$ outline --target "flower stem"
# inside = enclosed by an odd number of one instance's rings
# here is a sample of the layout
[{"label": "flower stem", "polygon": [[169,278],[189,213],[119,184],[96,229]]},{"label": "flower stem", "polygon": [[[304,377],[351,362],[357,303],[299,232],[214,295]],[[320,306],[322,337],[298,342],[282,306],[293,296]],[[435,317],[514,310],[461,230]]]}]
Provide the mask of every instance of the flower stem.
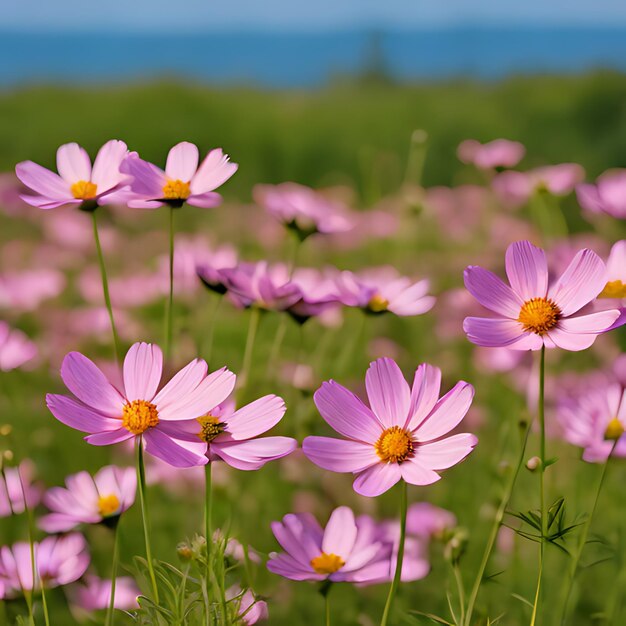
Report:
[{"label": "flower stem", "polygon": [[158,589],[153,564],[149,528],[148,510],[146,498],[145,470],[143,456],[143,444],[141,436],[136,439],[137,463],[137,480],[139,489],[140,505],[144,532],[146,557],[155,603],[159,603]]},{"label": "flower stem", "polygon": [[239,377],[240,383],[240,390],[243,391],[248,383],[248,380],[255,341],[260,318],[260,310],[256,307],[251,309],[248,331],[244,353],[242,369]]},{"label": "flower stem", "polygon": [[[34,542],[34,519],[30,508],[28,504],[26,491],[23,482],[20,468],[18,465],[17,470],[24,506],[27,517],[28,534],[31,568],[32,583],[31,590],[23,589],[24,596],[26,601],[29,615],[29,620],[32,626],[35,626],[33,603],[34,590],[39,576],[36,560]],[[45,612],[46,624],[48,624],[47,607],[45,601],[45,594],[42,583],[41,587],[42,599]],[[3,479],[6,484],[6,476],[3,467],[2,472]],[[9,498],[9,505],[11,509],[13,508]]]},{"label": "flower stem", "polygon": [[205,352],[205,359],[210,366],[211,362],[216,322],[220,306],[223,300],[223,296],[219,294],[213,294],[213,301],[210,307],[209,318],[209,326]]},{"label": "flower stem", "polygon": [[329,594],[328,592],[325,596],[325,620],[326,626],[330,626],[331,624],[331,618],[330,605]]},{"label": "flower stem", "polygon": [[174,208],[169,207],[169,290],[168,299],[166,304],[165,317],[165,354],[168,358],[171,354],[172,340],[174,285]]},{"label": "flower stem", "polygon": [[404,549],[406,530],[407,504],[407,484],[401,480],[400,491],[400,538],[398,548],[396,568],[385,606],[381,622],[381,626],[387,626],[392,606],[401,577],[404,553]]},{"label": "flower stem", "polygon": [[113,530],[114,534],[114,540],[112,564],[111,577],[111,586],[110,595],[105,624],[105,626],[113,626],[114,620],[115,596],[117,571],[119,556],[119,518],[115,521],[115,525]]},{"label": "flower stem", "polygon": [[107,309],[112,331],[115,356],[117,362],[120,363],[120,353],[119,338],[117,332],[110,298],[107,274],[104,258],[100,241],[97,223],[96,211],[91,212],[92,217],[94,238],[98,259],[101,277],[102,286],[105,305]]},{"label": "flower stem", "polygon": [[205,571],[207,594],[207,601],[210,608],[211,583],[212,563],[211,564],[212,552],[212,499],[212,462],[205,464],[205,496],[204,519],[206,546],[206,573]]},{"label": "flower stem", "polygon": [[461,574],[457,561],[452,565],[459,598],[459,602],[461,614],[460,615],[460,624],[463,624],[465,619],[465,591]]},{"label": "flower stem", "polygon": [[268,370],[268,376],[273,376],[276,372],[279,358],[287,327],[287,314],[283,312],[284,313],[279,313],[280,317],[273,343],[270,351],[270,355],[268,361],[269,365]]}]

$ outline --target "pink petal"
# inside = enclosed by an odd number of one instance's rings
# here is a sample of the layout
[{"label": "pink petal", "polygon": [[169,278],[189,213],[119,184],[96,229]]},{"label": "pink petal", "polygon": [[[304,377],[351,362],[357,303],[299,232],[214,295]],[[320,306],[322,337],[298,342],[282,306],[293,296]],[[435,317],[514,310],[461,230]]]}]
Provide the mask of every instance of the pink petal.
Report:
[{"label": "pink petal", "polygon": [[60,146],[57,152],[57,169],[60,175],[65,181],[71,185],[79,181],[90,181],[91,177],[91,162],[89,156],[85,150],[74,142]]},{"label": "pink petal", "polygon": [[120,167],[128,153],[127,146],[123,141],[115,140],[110,140],[101,147],[95,159],[91,176],[91,181],[97,185],[97,192],[99,196],[116,187],[126,176],[120,172]]},{"label": "pink petal", "polygon": [[511,319],[516,319],[519,315],[523,302],[519,296],[495,274],[478,266],[469,266],[464,273],[464,279],[465,285],[468,290],[480,304],[494,312]]},{"label": "pink petal", "polygon": [[545,252],[541,249],[536,247],[526,240],[511,244],[507,249],[505,259],[506,272],[510,283],[514,291],[525,301],[537,297],[545,297],[548,285],[548,272]]},{"label": "pink petal", "polygon": [[228,425],[227,430],[232,439],[237,440],[249,439],[259,435],[267,431],[277,424],[282,418],[286,411],[286,407],[283,399],[274,395],[267,395],[235,411],[227,420]]},{"label": "pink petal", "polygon": [[195,175],[191,181],[191,190],[193,195],[202,194],[214,190],[234,175],[238,168],[238,165],[229,161],[228,156],[223,154],[222,150],[218,148],[209,152],[199,167]]},{"label": "pink petal", "polygon": [[61,368],[61,377],[68,388],[76,397],[89,406],[111,417],[121,418],[122,408],[125,402],[121,395],[109,382],[106,377],[92,361],[80,353],[76,352],[70,352],[64,358]]},{"label": "pink petal", "polygon": [[[160,431],[155,427],[147,430],[142,436],[145,442],[145,452],[158,458],[175,467],[192,467],[205,464],[209,461],[204,454],[195,452],[181,445]],[[202,442],[199,442],[198,448],[202,449]]]},{"label": "pink petal", "polygon": [[81,204],[82,200],[74,198],[70,199],[52,200],[48,197],[42,196],[35,196],[23,194],[20,194],[19,198],[29,205],[45,210],[56,208],[60,206],[75,204]]},{"label": "pink petal", "polygon": [[165,173],[153,164],[140,159],[136,154],[132,153],[125,158],[120,167],[122,173],[130,175],[133,179],[130,184],[132,192],[140,197],[136,200],[157,200],[163,198],[163,188],[167,181]]},{"label": "pink petal", "polygon": [[214,208],[220,205],[223,199],[220,194],[213,192],[207,192],[202,194],[195,194],[188,197],[186,201],[187,204],[201,208],[208,208],[206,209]]},{"label": "pink petal", "polygon": [[205,377],[207,373],[208,367],[205,361],[201,359],[195,359],[177,373],[159,392],[152,401],[162,410],[179,401],[180,397],[185,397],[195,389]]},{"label": "pink petal", "polygon": [[458,463],[462,460],[471,452],[478,442],[478,440],[473,434],[461,433],[435,442],[419,445],[416,450],[415,458],[417,463],[431,470],[443,470],[449,468]]},{"label": "pink petal", "polygon": [[380,462],[358,474],[353,484],[354,490],[359,494],[368,497],[375,497],[387,491],[397,483],[401,478],[401,466],[396,463],[384,463]]},{"label": "pink petal", "polygon": [[71,398],[62,395],[48,394],[46,397],[46,404],[53,415],[61,422],[70,427],[83,432],[92,433],[104,431],[117,430],[121,423],[120,419],[113,419],[102,414],[97,411]]},{"label": "pink petal", "polygon": [[428,364],[424,363],[419,365],[415,373],[414,380],[411,390],[411,403],[409,411],[409,419],[404,427],[413,430],[430,412],[434,407],[439,398],[441,382],[441,370]]},{"label": "pink petal", "polygon": [[161,350],[157,345],[140,342],[133,344],[127,353],[123,366],[123,375],[126,399],[130,401],[139,400],[151,401],[155,395],[162,375],[163,355]]},{"label": "pink petal", "polygon": [[88,435],[85,439],[89,444],[97,446],[104,446],[111,445],[125,441],[135,436],[125,428],[119,428],[118,430],[98,433]]},{"label": "pink petal", "polygon": [[324,419],[334,430],[348,438],[355,439],[368,443],[375,443],[381,435],[382,425],[370,410],[365,406],[361,400],[343,386],[332,380],[324,383],[314,394],[314,401],[320,413]]},{"label": "pink petal", "polygon": [[606,268],[604,263],[595,252],[586,249],[577,253],[563,274],[550,288],[548,295],[559,307],[563,316],[569,316],[582,308],[597,296],[604,289],[606,282]]},{"label": "pink petal", "polygon": [[[57,533],[64,533],[73,529],[81,523],[81,520],[76,519],[74,516],[62,513],[51,513],[40,518],[38,525],[44,532],[52,534]],[[83,520],[88,523],[97,523],[99,520],[99,516],[94,516],[94,520]]]},{"label": "pink petal", "polygon": [[415,429],[414,434],[419,442],[431,441],[445,435],[457,426],[465,416],[471,405],[474,394],[474,389],[472,385],[461,380],[445,395],[441,398],[426,419]]},{"label": "pink petal", "polygon": [[288,555],[284,554],[278,554],[270,559],[267,563],[268,570],[276,574],[295,581],[323,581],[327,576],[322,574],[317,574],[309,567],[304,566]]},{"label": "pink petal", "polygon": [[197,170],[199,158],[199,154],[197,146],[188,142],[180,142],[169,150],[166,165],[165,172],[170,179],[186,182],[190,182]]},{"label": "pink petal", "polygon": [[258,469],[268,462],[288,455],[297,448],[297,440],[286,437],[266,437],[262,438],[238,442],[213,442],[210,449],[229,465],[241,470],[254,470]]},{"label": "pink petal", "polygon": [[47,169],[31,161],[27,161],[17,164],[15,169],[17,177],[25,186],[34,191],[51,200],[62,200],[73,201],[75,200],[70,191],[69,185],[61,177]]},{"label": "pink petal", "polygon": [[463,328],[469,340],[476,345],[487,347],[512,347],[525,336],[523,329],[520,323],[514,320],[471,317],[466,317],[463,323]]},{"label": "pink petal", "polygon": [[411,458],[402,463],[399,467],[402,477],[406,482],[414,485],[423,486],[432,484],[442,477],[431,469],[423,467],[416,458]]},{"label": "pink petal", "polygon": [[358,472],[380,462],[373,445],[355,441],[315,436],[309,436],[304,439],[302,446],[304,453],[310,461],[324,469],[336,472]]},{"label": "pink petal", "polygon": [[606,331],[611,328],[620,315],[620,311],[616,309],[613,309],[560,320],[557,327],[558,329],[569,333],[598,334]]},{"label": "pink petal", "polygon": [[411,398],[410,389],[400,369],[392,359],[382,358],[371,363],[367,371],[365,381],[369,402],[373,412],[385,427],[398,426],[405,426],[409,413]]},{"label": "pink petal", "polygon": [[340,556],[346,561],[354,546],[357,535],[357,527],[355,521],[354,514],[350,508],[346,506],[341,506],[333,511],[325,528],[322,546],[322,552],[329,554],[334,554]]}]

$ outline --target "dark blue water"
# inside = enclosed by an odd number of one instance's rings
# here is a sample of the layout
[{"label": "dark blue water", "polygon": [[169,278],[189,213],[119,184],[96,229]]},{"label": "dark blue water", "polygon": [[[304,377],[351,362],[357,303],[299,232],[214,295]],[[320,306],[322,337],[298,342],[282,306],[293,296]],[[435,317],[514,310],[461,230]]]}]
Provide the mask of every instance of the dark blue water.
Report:
[{"label": "dark blue water", "polygon": [[319,85],[338,75],[359,73],[367,69],[385,68],[393,77],[405,80],[444,79],[458,77],[493,79],[516,73],[579,72],[600,67],[626,71],[626,29],[595,28],[542,29],[530,28],[465,28],[372,34],[368,32],[339,32],[311,34],[231,33],[180,35],[134,34],[23,34],[0,31],[0,85],[6,86],[39,81],[72,83],[126,81],[165,76],[188,77],[217,84],[258,84],[271,87],[306,87]]}]

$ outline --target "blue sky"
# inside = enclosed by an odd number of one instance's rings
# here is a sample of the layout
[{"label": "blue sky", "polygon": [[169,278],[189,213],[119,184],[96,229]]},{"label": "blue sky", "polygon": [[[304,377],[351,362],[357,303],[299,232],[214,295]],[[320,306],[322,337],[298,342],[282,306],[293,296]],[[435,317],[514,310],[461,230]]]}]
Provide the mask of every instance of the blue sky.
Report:
[{"label": "blue sky", "polygon": [[150,31],[227,30],[285,30],[289,29],[312,30],[369,26],[409,28],[472,24],[496,24],[513,26],[520,23],[543,25],[603,25],[626,26],[626,2],[621,0],[481,0],[179,0],[11,0],[3,3],[0,29],[57,31],[78,30],[84,31],[113,29]]}]

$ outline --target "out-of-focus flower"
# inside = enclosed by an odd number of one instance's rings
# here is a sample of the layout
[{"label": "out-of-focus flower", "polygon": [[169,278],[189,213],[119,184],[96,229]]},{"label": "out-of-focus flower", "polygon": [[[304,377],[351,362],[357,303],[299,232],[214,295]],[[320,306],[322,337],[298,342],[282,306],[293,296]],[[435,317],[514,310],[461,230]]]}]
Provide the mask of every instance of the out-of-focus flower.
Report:
[{"label": "out-of-focus flower", "polygon": [[221,204],[222,198],[215,190],[233,176],[239,166],[229,161],[229,157],[218,148],[210,151],[199,166],[199,150],[193,143],[182,142],[172,147],[168,154],[165,171],[131,153],[123,162],[121,170],[133,178],[121,199],[131,208],[153,209],[166,204],[175,207],[181,207],[184,203],[203,208],[213,208]]},{"label": "out-of-focus flower", "polygon": [[596,298],[606,284],[606,266],[593,251],[586,249],[579,252],[562,275],[555,281],[549,281],[545,252],[525,240],[510,245],[506,253],[506,271],[511,287],[493,273],[478,266],[470,266],[464,271],[465,286],[482,305],[497,314],[497,318],[467,317],[463,326],[469,340],[478,345],[489,347],[508,347],[520,350],[538,350],[543,346],[575,351],[586,349],[595,341],[597,335],[611,328],[621,314],[617,309],[573,317],[583,307]]},{"label": "out-of-focus flower", "polygon": [[348,507],[342,506],[333,511],[324,530],[314,517],[308,513],[290,514],[284,516],[282,522],[273,522],[271,526],[273,533],[285,552],[271,554],[267,566],[271,572],[293,580],[347,582],[362,583],[385,579],[389,568],[388,549],[376,539],[376,526],[368,516],[362,516],[356,519],[353,513]]},{"label": "out-of-focus flower", "polygon": [[[93,575],[88,575],[84,584],[79,584],[68,589],[71,602],[74,606],[89,612],[107,609],[110,603],[112,585],[111,580],[99,578]],[[133,578],[124,576],[116,578],[114,608],[121,610],[131,610],[139,607],[137,599],[141,592]]]},{"label": "out-of-focus flower", "polygon": [[110,201],[112,193],[118,190],[127,177],[120,172],[120,166],[127,154],[127,146],[123,141],[112,140],[103,145],[97,155],[92,168],[90,159],[86,151],[76,143],[63,144],[57,151],[57,174],[31,161],[22,162],[16,165],[16,174],[22,183],[36,195],[20,195],[22,199],[30,205],[43,209],[51,209],[59,206],[71,204],[80,205],[87,203],[105,204]]},{"label": "out-of-focus flower", "polygon": [[423,363],[416,371],[412,389],[408,385],[396,363],[390,359],[379,359],[371,364],[367,372],[365,382],[371,409],[348,390],[334,381],[324,382],[313,397],[320,413],[329,425],[346,439],[311,436],[304,439],[303,451],[310,460],[324,469],[337,472],[350,472],[356,475],[353,486],[356,492],[365,496],[376,496],[388,490],[401,479],[411,484],[424,485],[433,483],[440,479],[439,471],[449,468],[463,460],[472,451],[478,440],[473,434],[465,433],[444,437],[459,424],[469,409],[474,395],[474,388],[463,380],[439,400],[441,370]]},{"label": "out-of-focus flower", "polygon": [[286,227],[295,231],[299,238],[303,240],[315,233],[331,234],[349,231],[353,228],[353,222],[350,218],[346,207],[340,203],[329,199],[314,190],[299,184],[287,182],[277,185],[256,185],[253,191],[253,196],[256,202]]},{"label": "out-of-focus flower", "polygon": [[42,269],[13,272],[6,272],[0,275],[0,307],[22,312],[35,310],[39,307],[42,301],[58,296],[64,289],[66,281],[62,273],[54,269]]},{"label": "out-of-focus flower", "polygon": [[[163,291],[163,277],[157,272],[136,271],[122,276],[114,276],[109,279],[109,291],[113,308],[133,308],[146,305],[161,298]],[[80,275],[78,284],[81,295],[90,303],[99,305],[102,301],[102,284],[99,270],[93,266],[89,266]]]},{"label": "out-of-focus flower", "polygon": [[606,284],[597,298],[605,298],[619,300],[626,300],[626,240],[621,240],[614,244],[607,260],[606,269],[607,267]]},{"label": "out-of-focus flower", "polygon": [[0,371],[9,371],[20,367],[35,358],[38,352],[36,345],[21,331],[16,329],[11,329],[7,323],[0,321]]},{"label": "out-of-focus flower", "polygon": [[382,267],[368,270],[357,274],[347,271],[341,272],[336,278],[337,293],[339,301],[348,306],[361,308],[369,313],[377,314],[391,312],[399,316],[412,316],[422,314],[430,310],[435,305],[435,297],[427,295],[430,285],[428,279],[415,282],[406,277],[399,276],[392,267]]},{"label": "out-of-focus flower", "polygon": [[258,437],[275,426],[282,418],[286,410],[283,399],[274,395],[267,395],[252,402],[235,411],[234,402],[224,402],[206,411],[203,415],[191,420],[179,421],[174,424],[173,435],[190,442],[204,444],[204,452],[211,462],[221,460],[231,466],[241,470],[257,470],[269,461],[277,459],[287,455],[297,448],[297,440],[280,436]]},{"label": "out-of-focus flower", "polygon": [[524,145],[518,142],[505,139],[496,139],[484,144],[472,139],[461,142],[457,149],[457,156],[463,163],[472,164],[481,169],[494,169],[499,167],[508,168],[516,166],[524,156],[526,151]]},{"label": "out-of-focus flower", "polygon": [[261,621],[267,620],[269,616],[267,602],[257,599],[250,588],[243,592],[239,587],[233,586],[226,591],[226,597],[228,601],[232,601],[237,598],[239,598],[238,614],[243,623],[249,626]]},{"label": "out-of-focus flower", "polygon": [[87,545],[83,536],[77,532],[61,536],[48,536],[40,542],[34,542],[33,546],[35,561],[35,579],[33,579],[33,571],[31,557],[31,548],[28,542],[20,542],[0,548],[0,581],[4,584],[6,597],[14,597],[20,595],[25,591],[29,591],[66,585],[77,580],[85,573],[90,561]]},{"label": "out-of-focus flower", "polygon": [[422,537],[428,538],[441,536],[447,530],[453,529],[457,523],[456,517],[451,512],[427,502],[419,502],[409,505],[407,512],[407,524],[406,522],[407,533]]},{"label": "out-of-focus flower", "polygon": [[206,464],[207,459],[204,454],[207,445],[201,440],[193,441],[177,439],[178,425],[181,420],[189,420],[205,414],[226,399],[234,389],[235,377],[226,367],[207,375],[207,363],[196,358],[173,377],[161,390],[157,392],[162,374],[163,356],[159,346],[138,342],[128,350],[123,367],[123,392],[118,391],[94,363],[79,352],[71,352],[64,358],[61,369],[61,378],[77,399],[61,395],[47,394],[47,406],[58,420],[75,429],[90,433],[84,440],[93,445],[111,445],[139,436],[147,452],[177,467],[186,467]]},{"label": "out-of-focus flower", "polygon": [[34,470],[34,464],[29,460],[23,460],[18,467],[5,467],[0,478],[0,517],[7,517],[11,515],[23,513],[26,510],[25,503],[30,510],[40,503],[43,490],[38,483],[33,482]]},{"label": "out-of-focus flower", "polygon": [[564,196],[572,192],[578,183],[584,179],[585,172],[581,165],[573,163],[564,163],[558,165],[541,167],[525,172],[509,171],[503,172],[495,176],[492,182],[492,188],[501,201],[508,206],[515,208],[525,205],[535,192],[546,191],[555,196]]},{"label": "out-of-focus flower", "polygon": [[626,219],[626,170],[620,170],[616,171],[610,171],[605,173],[599,177],[595,184],[581,184],[576,187],[576,192],[578,200],[582,208],[592,213],[601,214],[603,213],[619,219]]},{"label": "out-of-focus flower", "polygon": [[39,524],[42,529],[49,533],[67,532],[82,523],[95,524],[117,518],[133,504],[136,491],[136,474],[134,468],[121,468],[114,466],[107,466],[100,469],[93,477],[85,471],[69,476],[65,479],[66,488],[54,487],[48,490],[44,497],[44,503],[51,512],[40,519]]}]

